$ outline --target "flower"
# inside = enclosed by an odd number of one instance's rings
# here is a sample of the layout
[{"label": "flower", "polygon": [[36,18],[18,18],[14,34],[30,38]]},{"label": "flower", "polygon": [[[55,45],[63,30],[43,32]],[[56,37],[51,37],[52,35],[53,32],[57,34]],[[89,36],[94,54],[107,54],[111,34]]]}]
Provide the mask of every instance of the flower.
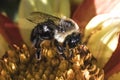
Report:
[{"label": "flower", "polygon": [[[25,17],[31,12],[36,11],[40,11],[48,13],[53,15],[60,16],[66,16],[71,18],[77,22],[80,27],[82,32],[84,33],[83,36],[83,42],[88,46],[90,50],[93,54],[99,60],[98,63],[100,67],[104,69],[105,73],[105,79],[112,80],[119,80],[120,78],[119,76],[120,72],[119,64],[120,64],[119,59],[120,41],[120,37],[119,32],[120,34],[120,29],[119,27],[113,28],[115,25],[119,26],[119,19],[112,19],[116,17],[119,18],[119,14],[120,12],[119,10],[120,4],[119,0],[113,0],[115,1],[109,0],[105,0],[107,1],[101,0],[74,0],[55,0],[52,2],[49,0],[21,0],[21,1],[18,12],[18,17],[14,20],[9,19],[10,16],[5,16],[2,14],[0,14],[0,44],[1,42],[0,49],[0,53],[4,53],[7,49],[8,51],[8,45],[12,46],[12,44],[17,44],[18,46],[22,46],[23,43],[26,43],[27,45],[31,45],[31,42],[29,41],[30,35],[30,33],[33,28],[33,26],[34,24],[28,22],[24,17]],[[110,43],[116,47],[112,47],[113,50],[111,51],[107,50],[110,49],[106,47],[107,44],[115,40],[115,43]],[[106,41],[103,46],[100,42],[101,38],[102,40],[104,37],[104,42],[106,39]],[[95,52],[94,49],[97,51],[102,51],[98,57],[98,54],[94,53]],[[108,23],[110,24],[104,26],[102,25],[106,23]],[[101,45],[102,46],[95,45],[94,43]],[[79,3],[75,3],[75,1],[79,1]],[[110,36],[109,38],[105,38],[108,37],[106,34]],[[110,23],[112,23],[112,25],[113,26],[109,27],[111,25]],[[107,54],[107,56],[106,56],[102,54]],[[13,21],[17,20],[16,23]],[[112,30],[112,28],[115,29],[117,30]],[[110,22],[113,20],[115,22]],[[0,54],[1,56],[4,54]],[[108,46],[111,47],[111,46],[112,45]],[[100,59],[103,58],[102,60]],[[100,25],[100,29],[99,27]]]}]

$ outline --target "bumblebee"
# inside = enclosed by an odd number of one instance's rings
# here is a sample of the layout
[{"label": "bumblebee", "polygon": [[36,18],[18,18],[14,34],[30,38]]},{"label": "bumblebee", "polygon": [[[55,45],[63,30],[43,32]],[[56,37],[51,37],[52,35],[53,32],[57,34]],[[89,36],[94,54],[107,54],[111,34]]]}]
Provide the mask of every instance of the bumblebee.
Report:
[{"label": "bumblebee", "polygon": [[58,53],[64,57],[66,60],[67,58],[64,53],[64,49],[65,51],[66,47],[73,48],[78,45],[81,41],[81,34],[79,28],[79,27],[73,20],[65,18],[61,18],[50,15],[45,13],[39,12],[32,12],[27,19],[31,22],[36,24],[36,25],[33,29],[31,33],[30,39],[33,44],[33,45],[36,49],[36,57],[39,61],[41,58],[41,48],[40,44],[44,41],[46,40],[53,41],[54,41],[54,45],[56,46]]}]

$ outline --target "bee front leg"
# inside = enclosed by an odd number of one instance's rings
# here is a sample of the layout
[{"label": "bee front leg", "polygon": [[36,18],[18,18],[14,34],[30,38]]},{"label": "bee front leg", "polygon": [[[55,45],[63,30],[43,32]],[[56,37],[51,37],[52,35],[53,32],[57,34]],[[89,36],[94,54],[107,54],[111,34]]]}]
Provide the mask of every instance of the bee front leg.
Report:
[{"label": "bee front leg", "polygon": [[41,39],[37,39],[33,42],[33,46],[37,49],[36,50],[35,56],[37,60],[41,60],[41,49],[40,45],[42,41]]},{"label": "bee front leg", "polygon": [[41,48],[37,48],[35,55],[35,56],[37,60],[41,60]]},{"label": "bee front leg", "polygon": [[59,44],[57,40],[55,40],[54,43],[57,49],[59,54],[66,59],[67,59],[67,58],[64,53],[64,47]]}]

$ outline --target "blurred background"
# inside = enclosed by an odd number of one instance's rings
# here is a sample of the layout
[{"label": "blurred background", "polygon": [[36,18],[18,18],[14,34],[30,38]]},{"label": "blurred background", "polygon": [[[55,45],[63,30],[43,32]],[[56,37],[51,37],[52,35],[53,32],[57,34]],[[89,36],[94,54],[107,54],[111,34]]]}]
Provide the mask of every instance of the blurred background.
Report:
[{"label": "blurred background", "polygon": [[[82,0],[64,0],[66,1],[60,0],[62,1],[58,0],[52,0],[54,1],[48,0],[25,0],[27,1],[21,0],[1,0],[0,5],[0,12],[2,12],[2,13],[7,15],[10,19],[14,20],[17,16],[18,13],[21,6],[27,6],[23,8],[23,12],[24,12],[24,8],[30,9],[29,8],[29,7],[33,7],[35,11],[35,7],[37,11],[38,10],[40,9],[40,11],[46,12],[44,11],[49,12],[51,12],[58,10],[58,11],[59,13],[60,7],[59,10],[57,9],[59,8],[56,8],[62,6],[62,4],[65,9],[67,13],[67,17],[70,17],[70,13],[73,13],[68,11],[70,11],[70,10],[75,11],[75,8],[84,1]],[[53,11],[51,8],[51,7],[54,9]],[[42,10],[43,8],[44,6],[44,10]],[[54,5],[51,5],[52,4]],[[68,8],[69,6],[69,9]]]},{"label": "blurred background", "polygon": [[1,0],[0,5],[0,12],[7,15],[7,17],[8,15],[10,19],[14,20],[14,19],[18,12],[20,3],[20,0]]}]

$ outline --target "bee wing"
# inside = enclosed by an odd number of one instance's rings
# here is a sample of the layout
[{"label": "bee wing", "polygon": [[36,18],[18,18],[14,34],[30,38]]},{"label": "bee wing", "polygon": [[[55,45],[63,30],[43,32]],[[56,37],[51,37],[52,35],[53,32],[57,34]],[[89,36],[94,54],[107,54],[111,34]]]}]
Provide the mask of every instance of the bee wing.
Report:
[{"label": "bee wing", "polygon": [[38,23],[36,24],[47,21],[49,19],[53,21],[57,24],[59,24],[59,23],[61,19],[57,17],[44,13],[40,12],[32,12],[27,18],[27,20],[31,21],[29,22]]}]

